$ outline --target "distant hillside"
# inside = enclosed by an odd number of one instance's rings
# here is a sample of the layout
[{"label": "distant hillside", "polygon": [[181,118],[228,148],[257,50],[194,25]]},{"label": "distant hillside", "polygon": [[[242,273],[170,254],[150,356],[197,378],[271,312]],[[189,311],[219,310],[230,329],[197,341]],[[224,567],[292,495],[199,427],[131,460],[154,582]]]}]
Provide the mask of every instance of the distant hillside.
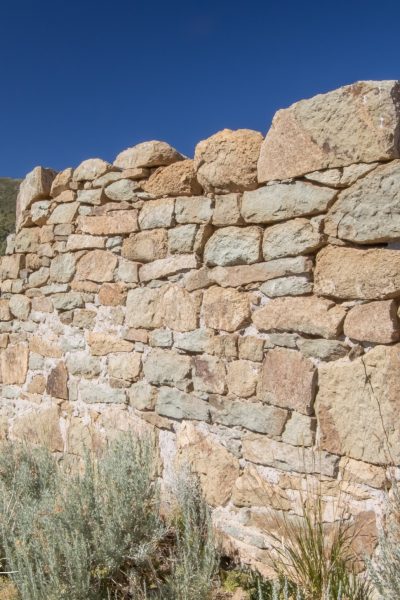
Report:
[{"label": "distant hillside", "polygon": [[5,178],[0,178],[0,255],[3,255],[5,251],[5,242],[7,235],[15,230],[15,214],[16,200],[20,183],[20,180]]}]

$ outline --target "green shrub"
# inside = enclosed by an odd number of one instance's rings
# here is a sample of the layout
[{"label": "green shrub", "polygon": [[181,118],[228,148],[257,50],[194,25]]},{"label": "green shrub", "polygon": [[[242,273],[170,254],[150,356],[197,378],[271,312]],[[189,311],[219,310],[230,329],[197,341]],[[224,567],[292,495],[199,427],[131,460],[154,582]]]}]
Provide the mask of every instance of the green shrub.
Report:
[{"label": "green shrub", "polygon": [[158,550],[167,531],[159,515],[157,485],[153,482],[154,458],[150,440],[137,442],[127,436],[113,443],[99,461],[87,453],[83,473],[69,476],[61,465],[45,450],[12,445],[3,448],[0,454],[0,532],[5,560],[3,570],[10,572],[22,600],[84,600],[128,597],[136,588],[143,589],[148,578],[154,580],[154,563],[158,558]]}]

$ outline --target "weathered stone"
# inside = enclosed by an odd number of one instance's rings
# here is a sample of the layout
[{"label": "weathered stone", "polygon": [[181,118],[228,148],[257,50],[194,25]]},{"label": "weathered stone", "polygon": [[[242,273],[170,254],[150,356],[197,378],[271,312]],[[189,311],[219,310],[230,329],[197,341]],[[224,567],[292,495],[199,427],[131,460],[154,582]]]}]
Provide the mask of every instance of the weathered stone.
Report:
[{"label": "weathered stone", "polygon": [[356,340],[365,341],[376,343],[390,343],[398,340],[400,336],[399,324],[397,316],[397,309],[395,301],[391,300],[385,301],[378,301],[357,305],[352,308],[347,315],[344,326],[344,331],[345,335]]},{"label": "weathered stone", "polygon": [[193,252],[195,243],[198,226],[194,224],[186,224],[188,225],[183,225],[173,228],[168,231],[168,249],[171,254],[184,253],[189,253]]},{"label": "weathered stone", "polygon": [[270,280],[283,277],[288,278],[287,275],[308,273],[312,268],[312,263],[309,258],[303,257],[289,258],[279,259],[262,263],[257,263],[252,265],[225,267],[216,267],[208,271],[207,275],[209,282],[214,282],[223,287],[236,287],[246,285],[251,283]]},{"label": "weathered stone", "polygon": [[263,143],[258,164],[258,182],[297,177],[309,172],[361,162],[367,163],[399,157],[398,112],[399,83],[395,81],[364,81],[340,88],[326,94],[320,94],[310,99],[297,102],[287,109],[278,111],[274,117],[271,127]]},{"label": "weathered stone", "polygon": [[316,423],[316,419],[305,415],[295,411],[293,411],[282,435],[282,441],[291,445],[305,447],[313,446],[315,442]]},{"label": "weathered stone", "polygon": [[104,237],[88,235],[76,234],[71,234],[68,238],[66,248],[67,251],[72,251],[90,249],[102,249],[105,247],[105,243],[106,239]]},{"label": "weathered stone", "polygon": [[155,407],[157,388],[154,387],[142,381],[133,384],[128,391],[129,404],[135,408],[139,410],[153,410]]},{"label": "weathered stone", "polygon": [[240,207],[240,198],[239,194],[228,194],[215,197],[215,207],[213,212],[212,223],[217,226],[227,226],[240,224],[241,220]]},{"label": "weathered stone", "polygon": [[332,301],[314,296],[307,297],[292,297],[278,298],[271,300],[264,306],[253,313],[253,321],[257,328],[268,331],[292,331],[329,338],[333,338],[340,334],[343,322],[346,312],[342,306],[336,305]]},{"label": "weathered stone", "polygon": [[258,395],[264,402],[285,408],[292,409],[307,415],[312,411],[317,381],[317,374],[312,362],[296,351],[284,348],[277,348],[267,352],[263,365],[262,377],[259,383]]},{"label": "weathered stone", "polygon": [[5,299],[1,298],[3,299],[0,299],[0,321],[9,321],[12,319],[12,315],[10,311],[9,300]]},{"label": "weathered stone", "polygon": [[141,167],[153,167],[166,166],[184,159],[184,157],[168,144],[161,141],[147,141],[138,144],[123,151],[117,156],[114,162],[115,166],[122,169],[133,169]]},{"label": "weathered stone", "polygon": [[38,394],[42,395],[45,391],[46,387],[46,379],[47,378],[42,375],[37,375],[33,376],[27,387],[28,391],[28,393],[34,394]]},{"label": "weathered stone", "polygon": [[341,186],[344,187],[352,185],[354,183],[360,178],[376,168],[379,164],[379,161],[374,163],[370,163],[364,164],[362,163],[354,164],[347,166],[342,169],[342,174],[340,182]]},{"label": "weathered stone", "polygon": [[194,224],[209,223],[211,220],[213,212],[212,207],[212,199],[202,196],[197,196],[195,197],[177,197],[175,204],[175,216],[177,223],[183,224],[192,223]]},{"label": "weathered stone", "polygon": [[106,306],[115,306],[124,305],[125,303],[127,293],[124,285],[118,282],[116,283],[104,283],[100,288],[98,295],[99,303]]},{"label": "weathered stone", "polygon": [[141,167],[130,168],[124,169],[121,173],[121,177],[131,179],[139,182],[139,185],[142,180],[146,179],[150,176],[151,172],[151,168]]},{"label": "weathered stone", "polygon": [[373,465],[352,459],[351,459],[346,456],[341,459],[340,464],[340,469],[344,481],[348,481],[352,483],[366,485],[378,489],[383,488],[388,484],[384,468]]},{"label": "weathered stone", "polygon": [[350,363],[342,361],[323,365],[319,368],[319,390],[316,404],[316,408],[321,434],[321,444],[323,449],[355,459],[378,464],[398,462],[400,455],[400,444],[397,424],[398,420],[399,376],[400,358],[399,345],[389,347],[377,346],[361,357],[354,360]]},{"label": "weathered stone", "polygon": [[184,283],[186,289],[189,291],[199,290],[209,286],[213,283],[209,278],[209,269],[206,267],[200,267],[200,268],[192,270],[185,274],[182,279]]},{"label": "weathered stone", "polygon": [[112,165],[101,159],[97,158],[84,160],[74,171],[73,174],[73,181],[91,181],[97,178],[110,171],[114,170]]},{"label": "weathered stone", "polygon": [[234,394],[237,396],[245,398],[252,396],[256,393],[257,382],[259,377],[260,365],[249,361],[240,359],[242,360],[233,361],[227,364],[227,383],[229,392]]},{"label": "weathered stone", "polygon": [[238,344],[239,358],[245,360],[261,362],[263,359],[264,340],[250,335],[246,335],[238,338]]},{"label": "weathered stone", "polygon": [[170,198],[160,199],[151,201],[147,201],[141,210],[139,216],[139,227],[143,230],[167,227],[171,227],[173,223],[174,207],[174,199]]},{"label": "weathered stone", "polygon": [[198,181],[206,191],[238,192],[257,188],[257,162],[263,138],[259,132],[246,129],[241,129],[234,131],[225,129],[198,143],[196,147],[194,160],[197,171]]},{"label": "weathered stone", "polygon": [[137,184],[133,181],[129,179],[120,179],[107,186],[104,190],[105,195],[110,199],[117,202],[128,201],[132,201],[135,197],[135,192],[137,189]]},{"label": "weathered stone", "polygon": [[37,225],[43,225],[46,223],[49,212],[49,209],[51,204],[51,200],[40,200],[33,203],[30,210],[31,221]]},{"label": "weathered stone", "polygon": [[77,292],[69,292],[67,293],[57,293],[52,295],[52,300],[54,307],[58,310],[64,311],[68,310],[72,310],[76,308],[80,308],[84,306],[84,301],[81,293]]},{"label": "weathered stone", "polygon": [[211,237],[206,244],[204,254],[204,260],[206,264],[224,266],[256,263],[260,257],[260,250],[262,230],[258,227],[247,227],[243,228],[235,227],[225,227],[217,230]]},{"label": "weathered stone", "polygon": [[173,337],[171,331],[167,329],[155,329],[150,332],[148,341],[151,347],[157,347],[168,348],[172,347],[173,341]]},{"label": "weathered stone", "polygon": [[119,379],[130,381],[134,381],[139,376],[141,364],[141,354],[133,352],[132,353],[123,353],[111,354],[108,359],[108,372],[110,376]]},{"label": "weathered stone", "polygon": [[246,460],[262,465],[268,466],[285,471],[292,471],[300,473],[316,473],[330,477],[334,477],[337,471],[339,457],[320,451],[316,456],[312,448],[306,448],[299,450],[299,448],[277,441],[270,439],[265,436],[253,433],[249,433],[243,439],[243,455]]},{"label": "weathered stone", "polygon": [[120,258],[118,267],[116,272],[115,279],[122,282],[127,283],[137,283],[139,280],[139,276],[138,272],[140,264],[126,259]]},{"label": "weathered stone", "polygon": [[98,376],[101,371],[101,366],[100,359],[90,355],[85,352],[76,352],[68,354],[66,361],[66,365],[70,374],[73,375],[91,379]]},{"label": "weathered stone", "polygon": [[51,225],[72,223],[77,213],[79,206],[79,202],[69,202],[71,203],[59,204],[57,205],[47,220],[47,223]]},{"label": "weathered stone", "polygon": [[53,305],[51,301],[51,299],[40,296],[37,297],[33,298],[32,297],[31,305],[32,311],[42,312],[49,313],[53,312]]},{"label": "weathered stone", "polygon": [[120,338],[116,335],[98,332],[87,332],[87,339],[92,355],[97,356],[103,356],[111,353],[120,352],[131,352],[133,349],[133,344]]},{"label": "weathered stone", "polygon": [[47,267],[42,267],[35,271],[29,275],[27,287],[29,288],[36,287],[40,287],[44,285],[48,282],[50,275],[50,269]]},{"label": "weathered stone", "polygon": [[239,329],[249,322],[251,314],[249,298],[248,294],[230,288],[222,289],[215,286],[208,289],[204,292],[202,308],[202,315],[206,327],[231,332]]},{"label": "weathered stone", "polygon": [[85,254],[78,262],[76,272],[76,279],[83,281],[88,280],[98,282],[103,282],[112,281],[114,277],[114,271],[117,265],[117,257],[110,252],[103,250],[94,250]]},{"label": "weathered stone", "polygon": [[202,189],[197,180],[194,164],[192,160],[183,160],[159,169],[154,173],[150,177],[142,186],[145,191],[156,197],[167,196],[192,195],[201,194]]},{"label": "weathered stone", "polygon": [[60,422],[58,410],[57,406],[51,406],[32,411],[32,410],[16,417],[13,423],[12,432],[12,438],[22,441],[29,444],[40,445],[46,448],[51,452],[64,452],[64,445],[60,428]]},{"label": "weathered stone", "polygon": [[23,342],[9,346],[5,349],[1,351],[0,359],[1,375],[2,383],[6,385],[18,384],[22,384],[25,382],[28,368],[29,349],[27,344]]},{"label": "weathered stone", "polygon": [[289,277],[281,277],[266,282],[259,288],[263,293],[270,298],[275,298],[285,296],[299,296],[312,293],[313,289],[313,284],[307,276],[298,277],[294,276]]},{"label": "weathered stone", "polygon": [[68,373],[64,362],[61,361],[57,366],[50,371],[47,381],[46,391],[51,397],[67,400],[68,398],[68,386],[67,388]]},{"label": "weathered stone", "polygon": [[294,181],[295,182],[277,183],[271,184],[243,194],[241,212],[244,219],[247,223],[272,223],[303,216],[316,215],[326,212],[336,196],[338,191],[332,189],[314,185],[308,182]]},{"label": "weathered stone", "polygon": [[24,267],[24,257],[20,254],[14,254],[9,256],[2,256],[0,259],[0,281],[3,281],[7,279],[18,279],[20,269]]},{"label": "weathered stone", "polygon": [[314,220],[308,220],[303,218],[299,218],[269,227],[264,232],[262,249],[265,260],[269,260],[289,256],[293,256],[311,253],[320,248],[324,242],[323,234],[319,232],[320,227],[319,223]]},{"label": "weathered stone", "polygon": [[16,210],[17,232],[20,227],[24,211],[28,209],[35,200],[44,199],[49,197],[52,183],[56,175],[55,171],[41,167],[36,167],[29,173],[25,177],[20,186],[16,202]]},{"label": "weathered stone", "polygon": [[123,172],[119,171],[115,171],[113,172],[108,172],[92,181],[92,188],[104,188],[114,182],[125,178]]},{"label": "weathered stone", "polygon": [[222,361],[213,356],[205,355],[200,356],[195,356],[193,359],[193,385],[195,390],[218,394],[222,394],[226,391],[225,374],[225,367]]},{"label": "weathered stone", "polygon": [[139,328],[154,328],[162,326],[161,316],[157,309],[157,303],[159,296],[159,290],[150,288],[136,288],[128,292],[126,307],[126,324],[128,327]]},{"label": "weathered stone", "polygon": [[160,415],[179,420],[186,419],[204,421],[210,421],[210,409],[209,404],[193,394],[189,394],[166,387],[161,387],[159,390],[155,407],[156,412]]},{"label": "weathered stone", "polygon": [[146,380],[151,383],[157,385],[172,385],[181,389],[186,387],[186,379],[190,376],[191,366],[191,362],[189,357],[168,350],[154,349],[147,357],[144,362],[143,369]]},{"label": "weathered stone", "polygon": [[78,385],[79,395],[81,401],[91,404],[95,403],[118,404],[122,404],[126,403],[126,399],[125,390],[113,388],[104,384],[94,384],[93,382],[85,380],[81,380]]},{"label": "weathered stone", "polygon": [[34,228],[22,228],[16,235],[14,244],[15,252],[20,253],[37,252],[39,246],[40,236],[40,229],[36,227]]},{"label": "weathered stone", "polygon": [[394,298],[400,296],[400,254],[397,250],[379,249],[362,250],[353,248],[335,247],[330,246],[324,249],[318,253],[315,271],[314,293],[341,299],[381,299]]},{"label": "weathered stone", "polygon": [[22,294],[14,294],[10,297],[9,306],[10,311],[15,318],[19,319],[24,320],[28,319],[30,313],[31,305],[29,298]]},{"label": "weathered stone", "polygon": [[77,191],[77,199],[80,204],[96,206],[100,206],[105,198],[103,189],[85,189]]},{"label": "weathered stone", "polygon": [[309,339],[300,338],[295,342],[302,354],[308,357],[328,361],[336,360],[345,356],[349,352],[349,348],[342,343],[334,340],[320,339]]},{"label": "weathered stone", "polygon": [[196,303],[190,294],[183,288],[177,285],[168,285],[161,289],[158,300],[156,312],[156,321],[162,322],[164,326],[177,331],[190,331],[196,329],[198,322]]},{"label": "weathered stone", "polygon": [[275,508],[279,510],[289,510],[291,507],[291,502],[286,492],[266,479],[257,467],[249,465],[245,467],[242,475],[236,480],[232,496],[232,500],[235,506],[242,507],[255,507],[259,506]]},{"label": "weathered stone", "polygon": [[255,432],[266,434],[276,437],[281,435],[288,417],[288,411],[275,407],[249,402],[233,401],[222,397],[218,402],[213,404],[217,411],[212,413],[213,421],[229,427],[236,426],[240,426]]},{"label": "weathered stone", "polygon": [[82,232],[94,235],[111,235],[128,234],[137,231],[138,227],[137,216],[137,210],[122,210],[120,211],[114,211],[111,215],[97,216],[80,216],[78,219],[78,226]]},{"label": "weathered stone", "polygon": [[[239,461],[221,444],[200,433],[192,423],[185,423],[180,430],[177,442],[178,450],[177,462],[184,465],[188,463],[191,469],[199,478],[206,502],[212,506],[223,506],[229,501],[235,481],[239,475]],[[219,485],[214,485],[217,480]]]},{"label": "weathered stone", "polygon": [[76,262],[74,254],[70,253],[67,253],[56,256],[52,261],[50,267],[50,279],[57,282],[62,283],[66,283],[70,281],[73,277],[75,273],[76,267]]},{"label": "weathered stone", "polygon": [[182,254],[160,259],[144,265],[139,270],[139,277],[141,282],[145,282],[170,276],[180,272],[196,268],[198,262],[196,256],[193,254]]},{"label": "weathered stone", "polygon": [[31,353],[39,354],[39,355],[52,358],[62,358],[62,352],[61,348],[57,339],[47,339],[43,336],[37,335],[32,335],[29,340],[29,348]]},{"label": "weathered stone", "polygon": [[[72,202],[76,200],[77,194],[76,192],[70,189],[67,189],[62,192],[54,198],[54,202],[58,204]],[[47,226],[45,227],[49,227],[51,226]]]},{"label": "weathered stone", "polygon": [[132,234],[123,241],[122,250],[122,256],[130,260],[146,263],[167,257],[167,240],[168,238],[167,231],[163,229],[155,229]]},{"label": "weathered stone", "polygon": [[200,353],[208,351],[207,350],[210,339],[215,335],[209,330],[202,328],[191,331],[179,333],[174,333],[174,347],[187,352],[198,352]]},{"label": "weathered stone", "polygon": [[73,169],[71,168],[67,168],[57,174],[54,179],[51,185],[50,193],[51,197],[55,197],[63,192],[68,190],[71,179],[72,181]]},{"label": "weathered stone", "polygon": [[294,349],[298,348],[297,347],[297,341],[299,336],[297,334],[283,333],[277,333],[273,334],[270,333],[266,342],[265,343],[265,349],[270,349],[276,346]]}]

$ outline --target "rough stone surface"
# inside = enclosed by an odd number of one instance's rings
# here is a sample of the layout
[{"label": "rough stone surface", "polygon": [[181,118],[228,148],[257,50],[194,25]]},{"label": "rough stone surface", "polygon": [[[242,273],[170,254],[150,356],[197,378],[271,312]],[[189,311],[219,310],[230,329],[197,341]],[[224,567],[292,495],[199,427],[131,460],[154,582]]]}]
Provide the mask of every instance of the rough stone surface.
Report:
[{"label": "rough stone surface", "polygon": [[67,385],[68,373],[64,362],[60,361],[55,368],[50,371],[47,381],[46,390],[47,394],[55,398],[67,400],[68,398],[68,389]]},{"label": "rough stone surface", "polygon": [[397,316],[397,307],[395,301],[391,300],[386,301],[377,301],[355,306],[348,312],[344,325],[344,332],[346,336],[355,340],[387,344],[398,340],[400,336],[399,324]]},{"label": "rough stone surface", "polygon": [[76,261],[75,257],[73,253],[67,253],[59,255],[52,260],[50,267],[50,280],[61,283],[66,283],[70,281],[73,277],[76,269]]},{"label": "rough stone surface", "polygon": [[328,296],[340,299],[381,299],[394,298],[400,296],[400,253],[394,250],[382,249],[369,249],[363,250],[351,248],[336,247],[332,246],[324,249],[318,253],[315,272],[314,292],[320,295]]},{"label": "rough stone surface", "polygon": [[400,347],[396,345],[391,347],[377,346],[365,355],[350,363],[344,362],[330,363],[319,368],[319,389],[316,405],[316,410],[321,429],[321,443],[323,448],[329,452],[346,455],[354,459],[377,464],[388,462],[392,459],[398,462],[400,455],[400,446],[397,428],[399,385]]},{"label": "rough stone surface", "polygon": [[2,351],[0,357],[1,377],[2,383],[8,385],[24,383],[27,376],[29,351],[26,343],[22,342],[14,345],[9,345],[6,349]]},{"label": "rough stone surface", "polygon": [[261,379],[259,385],[258,395],[264,402],[285,408],[291,409],[307,415],[312,412],[317,380],[317,373],[311,361],[304,357],[297,351],[284,348],[277,348],[267,352],[263,365]]},{"label": "rough stone surface", "polygon": [[88,332],[87,339],[91,352],[95,356],[103,356],[111,353],[122,352],[131,352],[133,345],[131,342],[124,340],[115,335],[98,332]]},{"label": "rough stone surface", "polygon": [[213,213],[212,223],[217,226],[237,225],[241,222],[240,203],[240,195],[233,193],[215,197],[215,207]]},{"label": "rough stone surface", "polygon": [[74,171],[73,174],[73,181],[91,181],[112,170],[112,165],[101,159],[97,158],[84,160]]},{"label": "rough stone surface", "polygon": [[169,196],[192,195],[201,194],[202,189],[197,180],[194,164],[192,160],[183,160],[159,169],[143,184],[143,189],[147,192],[156,197]]},{"label": "rough stone surface", "polygon": [[198,324],[197,309],[196,304],[191,295],[182,287],[175,285],[170,285],[163,288],[159,296],[158,301],[156,315],[156,321],[162,322],[164,326],[182,332],[195,330]]},{"label": "rough stone surface", "polygon": [[100,282],[112,281],[114,272],[117,265],[117,260],[116,256],[109,252],[104,250],[94,250],[85,254],[78,262],[76,272],[76,279],[84,281],[85,280]]},{"label": "rough stone surface", "polygon": [[106,187],[104,191],[105,195],[110,199],[117,202],[130,201],[135,199],[135,192],[138,186],[132,180],[128,179],[119,179]]},{"label": "rough stone surface", "polygon": [[312,358],[328,361],[336,360],[342,358],[351,350],[342,343],[335,340],[319,339],[309,339],[299,338],[296,343],[297,346],[303,355]]},{"label": "rough stone surface", "polygon": [[244,228],[234,227],[228,227],[217,230],[206,243],[204,257],[206,264],[224,266],[246,264],[256,263],[260,257],[261,236],[262,232],[260,228],[256,227],[248,227]]},{"label": "rough stone surface", "polygon": [[308,182],[296,181],[285,183],[275,183],[243,194],[241,212],[244,219],[247,223],[268,224],[298,217],[321,214],[327,211],[337,194],[336,190],[314,185]]},{"label": "rough stone surface", "polygon": [[51,169],[46,169],[42,167],[35,167],[31,172],[27,174],[20,186],[16,204],[16,212],[17,230],[18,230],[22,221],[23,212],[28,209],[33,202],[37,200],[49,197],[52,184],[57,173]]},{"label": "rough stone surface", "polygon": [[184,271],[197,267],[197,260],[195,255],[191,254],[183,254],[152,261],[154,262],[142,266],[139,271],[139,277],[141,282],[145,282],[166,277]]},{"label": "rough stone surface", "polygon": [[225,129],[198,143],[196,147],[194,160],[197,171],[198,181],[206,191],[225,191],[238,192],[257,188],[257,162],[263,137],[259,132],[245,129],[233,130]]},{"label": "rough stone surface", "polygon": [[59,412],[56,406],[47,406],[38,410],[27,412],[17,417],[13,424],[12,433],[12,438],[31,444],[39,444],[46,447],[52,452],[64,452],[64,443],[61,434]]},{"label": "rough stone surface", "polygon": [[329,235],[360,244],[386,242],[400,239],[400,159],[378,167],[374,171],[340,194],[339,198],[329,212],[325,224],[325,232]]},{"label": "rough stone surface", "polygon": [[9,309],[12,315],[16,318],[22,320],[27,320],[29,316],[31,308],[31,303],[29,299],[22,294],[15,294],[11,296],[9,303]]},{"label": "rough stone surface", "polygon": [[174,385],[180,388],[185,387],[185,379],[190,376],[191,364],[190,358],[172,351],[166,350],[154,349],[149,355],[145,361],[143,367],[145,377],[148,382],[157,385]]},{"label": "rough stone surface", "polygon": [[343,321],[346,313],[344,308],[335,304],[334,302],[321,298],[310,296],[311,297],[291,298],[287,297],[274,299],[269,302],[263,307],[255,311],[253,315],[253,322],[260,329],[268,331],[292,331],[329,338],[333,338],[340,334]]},{"label": "rough stone surface", "polygon": [[82,232],[94,235],[111,235],[128,234],[137,231],[138,227],[137,216],[137,212],[134,210],[128,211],[122,210],[120,211],[115,211],[116,214],[101,216],[81,216],[78,220],[78,225]]},{"label": "rough stone surface", "polygon": [[361,162],[367,163],[379,160],[398,158],[400,153],[398,128],[399,120],[399,83],[395,81],[386,81],[380,82],[367,81],[356,83],[325,94],[318,95],[313,98],[295,103],[290,108],[278,111],[273,119],[272,126],[263,143],[258,164],[258,182],[296,177],[312,171],[348,165]]},{"label": "rough stone surface", "polygon": [[237,396],[245,398],[255,395],[260,369],[260,365],[247,360],[238,360],[228,363],[227,368],[227,383],[229,392],[234,394]]},{"label": "rough stone surface", "polygon": [[168,238],[166,230],[162,229],[152,229],[154,230],[145,231],[132,234],[124,240],[122,247],[122,256],[130,260],[145,263],[164,258],[167,256],[168,247],[167,242]]},{"label": "rough stone surface", "polygon": [[246,266],[216,267],[208,271],[208,278],[209,282],[214,282],[223,287],[234,287],[246,285],[255,282],[260,282],[288,276],[294,274],[301,274],[310,272],[312,265],[311,261],[307,258],[303,257],[294,257],[275,260]]},{"label": "rough stone surface", "polygon": [[111,377],[129,381],[134,381],[138,376],[140,372],[141,360],[141,355],[138,353],[128,353],[124,352],[109,355],[108,364],[108,371]]},{"label": "rough stone surface", "polygon": [[288,417],[288,412],[280,408],[264,405],[257,403],[238,401],[240,400],[221,399],[216,405],[217,410],[213,415],[213,421],[229,427],[235,426],[239,426],[252,431],[265,434],[276,437],[281,435]]},{"label": "rough stone surface", "polygon": [[222,361],[218,358],[213,356],[204,355],[194,357],[193,362],[193,386],[196,391],[201,391],[211,393],[222,394],[226,391],[225,372],[225,367]]},{"label": "rough stone surface", "polygon": [[211,328],[230,332],[242,328],[250,319],[250,307],[248,295],[231,288],[221,289],[215,286],[208,289],[204,292],[202,311],[202,315],[206,326]]},{"label": "rough stone surface", "polygon": [[184,157],[168,144],[161,141],[148,141],[140,143],[121,152],[116,158],[114,162],[115,166],[122,169],[134,169],[142,167],[156,167],[169,165],[177,161],[183,160]]},{"label": "rough stone surface", "polygon": [[289,256],[294,256],[312,253],[323,245],[323,235],[319,230],[319,224],[315,222],[302,218],[298,218],[287,222],[269,227],[265,230],[262,247],[263,255],[266,260],[274,259]]},{"label": "rough stone surface", "polygon": [[136,288],[128,292],[126,307],[126,322],[127,326],[137,328],[153,328],[161,326],[161,316],[159,312],[157,312],[157,304],[159,296],[159,292],[157,289],[145,288]]},{"label": "rough stone surface", "polygon": [[210,408],[208,404],[193,394],[189,394],[166,387],[161,387],[158,393],[155,409],[158,414],[167,417],[178,420],[187,419],[191,419],[201,421],[209,421],[210,417]]},{"label": "rough stone surface", "polygon": [[313,284],[307,276],[298,277],[296,276],[290,276],[288,277],[280,277],[266,282],[259,288],[263,293],[270,298],[273,298],[285,296],[296,296],[310,294],[313,290]]}]

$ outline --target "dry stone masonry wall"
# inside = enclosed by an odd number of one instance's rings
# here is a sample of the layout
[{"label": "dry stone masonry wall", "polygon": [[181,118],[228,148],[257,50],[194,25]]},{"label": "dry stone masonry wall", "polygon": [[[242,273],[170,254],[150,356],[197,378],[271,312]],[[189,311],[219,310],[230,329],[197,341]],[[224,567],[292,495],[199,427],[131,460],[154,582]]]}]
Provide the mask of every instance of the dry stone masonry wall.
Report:
[{"label": "dry stone masonry wall", "polygon": [[0,430],[2,438],[47,443],[54,452],[65,452],[72,458],[81,456],[85,445],[96,448],[120,430],[155,431],[160,457],[160,474],[167,484],[181,464],[188,463],[199,476],[214,519],[227,544],[247,562],[265,569],[273,510],[298,511],[306,475],[321,481],[328,521],[337,495],[346,499],[349,518],[365,525],[364,549],[374,549],[375,514],[380,517],[389,464],[400,462],[400,368],[398,306],[400,295],[400,86],[399,82],[362,82],[298,103],[277,113],[266,137],[252,130],[224,130],[197,144],[193,161],[163,142],[144,142],[120,153],[113,164],[94,158],[59,173],[39,166],[26,176],[18,198],[16,235],[11,236],[0,266],[0,365],[1,383]]}]

